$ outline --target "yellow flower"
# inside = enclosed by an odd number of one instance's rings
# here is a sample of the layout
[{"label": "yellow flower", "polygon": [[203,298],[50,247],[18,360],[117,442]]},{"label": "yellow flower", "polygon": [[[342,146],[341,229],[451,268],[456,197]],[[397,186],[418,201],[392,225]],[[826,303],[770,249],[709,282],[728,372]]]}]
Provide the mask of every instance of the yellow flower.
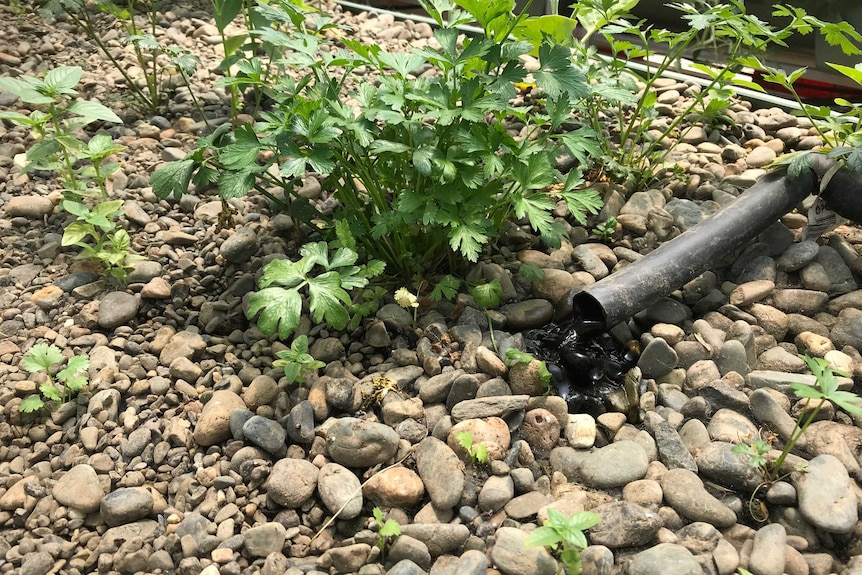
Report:
[{"label": "yellow flower", "polygon": [[408,290],[402,287],[395,291],[394,297],[397,304],[404,308],[418,308],[419,305],[418,298]]}]

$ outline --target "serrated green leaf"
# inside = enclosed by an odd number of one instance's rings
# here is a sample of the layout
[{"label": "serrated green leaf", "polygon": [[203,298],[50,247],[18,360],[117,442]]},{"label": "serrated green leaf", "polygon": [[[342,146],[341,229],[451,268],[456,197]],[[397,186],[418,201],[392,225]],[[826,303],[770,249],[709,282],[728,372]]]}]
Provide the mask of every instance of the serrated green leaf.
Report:
[{"label": "serrated green leaf", "polygon": [[556,97],[565,91],[572,100],[580,100],[585,98],[589,95],[590,89],[585,75],[572,64],[570,50],[561,44],[550,44],[546,42],[540,46],[539,51],[540,69],[533,72],[536,84],[545,90],[549,96]]},{"label": "serrated green leaf", "polygon": [[542,281],[545,276],[544,271],[536,265],[531,263],[522,263],[518,269],[518,273],[524,278],[529,281]]},{"label": "serrated green leaf", "polygon": [[446,275],[437,282],[430,295],[430,299],[435,302],[440,301],[443,299],[450,300],[454,298],[457,294],[460,286],[460,280],[450,275]]},{"label": "serrated green leaf", "polygon": [[247,316],[253,320],[257,316],[257,326],[265,335],[270,336],[277,333],[280,339],[285,339],[299,327],[302,310],[302,299],[297,289],[288,289],[280,287],[267,287],[253,294],[249,299]]},{"label": "serrated green leaf", "polygon": [[498,279],[494,278],[491,282],[470,287],[470,293],[476,302],[480,307],[488,309],[498,307],[502,294],[502,287]]},{"label": "serrated green leaf", "polygon": [[44,402],[38,394],[34,394],[21,401],[18,408],[22,412],[27,413],[31,413],[43,409],[45,406]]},{"label": "serrated green leaf", "polygon": [[64,387],[73,393],[78,391],[84,387],[88,382],[87,376],[80,375],[79,376],[73,377],[65,381],[64,382]]},{"label": "serrated green leaf", "polygon": [[48,371],[52,365],[62,362],[64,358],[61,351],[58,347],[44,343],[40,343],[32,346],[21,360],[21,366],[30,373],[34,373],[43,370]]},{"label": "serrated green leaf", "polygon": [[454,222],[451,230],[449,234],[449,243],[453,251],[458,252],[469,261],[476,262],[483,245],[488,242],[488,237],[483,228],[472,222]]},{"label": "serrated green leaf", "polygon": [[862,86],[862,68],[857,63],[856,67],[851,67],[839,64],[831,63],[827,62],[827,64],[834,69]]},{"label": "serrated green leaf", "polygon": [[257,181],[258,166],[251,166],[235,171],[226,171],[221,173],[217,183],[219,194],[222,199],[228,199],[245,196],[249,191],[253,189]]},{"label": "serrated green leaf", "polygon": [[57,373],[57,378],[63,381],[73,377],[83,371],[87,370],[89,366],[89,358],[85,355],[78,355],[69,359],[66,368]]},{"label": "serrated green leaf", "polygon": [[378,532],[380,536],[387,537],[397,536],[401,534],[401,529],[400,524],[396,521],[392,519],[389,519],[380,527]]},{"label": "serrated green leaf", "polygon": [[312,269],[314,263],[304,258],[296,262],[292,262],[289,260],[279,259],[271,261],[264,267],[263,274],[259,281],[259,287],[264,288],[274,284],[282,287],[291,288],[299,286],[305,279],[306,274]]},{"label": "serrated green leaf", "polygon": [[473,444],[473,437],[471,433],[467,431],[462,431],[455,434],[455,437],[461,447],[463,447],[466,451],[470,452],[472,448]]},{"label": "serrated green leaf", "polygon": [[477,462],[485,464],[489,461],[489,455],[487,447],[484,444],[480,443],[473,448],[471,455]]},{"label": "serrated green leaf", "polygon": [[336,271],[331,271],[312,278],[308,278],[309,306],[312,317],[316,322],[324,321],[331,327],[338,330],[343,329],[350,320],[348,310],[351,303],[349,295],[341,286],[340,276]]},{"label": "serrated green leaf", "polygon": [[40,393],[45,397],[58,403],[62,403],[63,399],[62,395],[57,387],[50,382],[46,382],[39,386]]},{"label": "serrated green leaf", "polygon": [[179,161],[170,163],[154,171],[151,176],[150,183],[156,196],[163,199],[171,195],[177,199],[188,190],[191,181],[192,175],[195,171],[196,163],[193,159],[188,158]]},{"label": "serrated green leaf", "polygon": [[378,276],[384,272],[386,267],[386,263],[380,260],[371,260],[365,265],[363,277],[370,278]]},{"label": "serrated green leaf", "polygon": [[586,225],[586,214],[597,214],[604,204],[601,197],[596,190],[589,188],[587,189],[567,191],[559,194],[566,203],[571,215],[582,225]]},{"label": "serrated green leaf", "polygon": [[355,251],[357,246],[355,238],[350,228],[350,223],[345,219],[338,219],[335,223],[335,228],[336,236],[341,246]]}]

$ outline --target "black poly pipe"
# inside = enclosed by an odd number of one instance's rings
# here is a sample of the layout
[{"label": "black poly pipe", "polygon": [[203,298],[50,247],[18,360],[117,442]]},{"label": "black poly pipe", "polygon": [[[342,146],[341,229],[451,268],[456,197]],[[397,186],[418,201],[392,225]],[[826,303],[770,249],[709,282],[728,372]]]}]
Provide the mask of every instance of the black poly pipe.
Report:
[{"label": "black poly pipe", "polygon": [[[741,195],[731,204],[696,226],[664,244],[641,259],[612,274],[574,295],[573,305],[582,320],[590,325],[607,329],[629,318],[713,267],[717,261],[743,245],[796,206],[809,195],[819,193],[819,181],[833,163],[818,157],[812,170],[805,171],[798,178],[790,179],[779,173],[769,173]],[[862,221],[862,185],[858,174],[842,169],[835,174],[822,194],[828,206],[843,216],[856,221]]]}]

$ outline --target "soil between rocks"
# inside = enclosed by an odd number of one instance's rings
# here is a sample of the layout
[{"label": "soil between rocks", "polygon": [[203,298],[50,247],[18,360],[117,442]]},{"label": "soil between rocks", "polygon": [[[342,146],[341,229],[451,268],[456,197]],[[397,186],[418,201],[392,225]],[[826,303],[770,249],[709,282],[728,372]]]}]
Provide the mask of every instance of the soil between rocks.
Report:
[{"label": "soil between rocks", "polygon": [[[566,513],[588,509],[602,516],[582,554],[585,574],[732,573],[742,566],[756,575],[862,573],[859,514],[862,432],[850,417],[827,406],[801,442],[792,464],[807,462],[807,468],[758,492],[758,510],[769,514],[769,523],[754,521],[748,501],[761,480],[732,449],[734,443],[774,433],[778,449],[806,407],[795,402],[788,384],[811,379],[796,352],[825,357],[855,375],[840,381],[849,390],[862,378],[862,293],[860,289],[862,229],[846,224],[816,241],[800,241],[804,216],[789,213],[741,251],[632,319],[627,328],[644,349],[638,364],[649,386],[636,400],[617,398],[616,409],[600,415],[568,414],[563,398],[541,395],[534,364],[507,368],[493,350],[487,317],[468,298],[420,310],[417,328],[408,312],[390,302],[354,333],[333,333],[304,319],[313,355],[328,366],[302,387],[288,386],[271,362],[284,343],[265,338],[244,317],[242,303],[264,262],[295,252],[303,231],[255,195],[231,201],[237,213],[234,230],[216,228],[221,202],[205,191],[168,202],[155,199],[147,180],[156,165],[182,156],[205,127],[181,89],[163,116],[140,118],[132,112],[119,76],[73,27],[1,6],[0,74],[34,74],[58,65],[84,66],[83,93],[115,108],[126,124],[105,129],[124,145],[123,168],[111,181],[111,197],[124,199],[124,219],[140,261],[124,289],[111,288],[59,244],[66,216],[57,210],[59,183],[47,174],[20,174],[21,157],[31,141],[24,130],[0,125],[0,250],[0,406],[0,573],[65,573],[292,574],[302,573],[551,575],[558,565],[546,550],[522,548],[528,532],[547,515],[548,504]],[[507,303],[491,316],[499,349],[524,346],[518,331],[550,322],[570,291],[598,280],[695,224],[756,181],[776,153],[819,144],[811,127],[780,110],[756,110],[741,101],[730,110],[737,126],[722,130],[696,125],[686,129],[671,158],[688,176],[629,194],[605,185],[606,207],[597,222],[615,215],[621,225],[611,245],[597,243],[584,228],[571,228],[572,245],[550,251],[531,239],[528,228],[509,235],[498,255],[475,268],[476,277],[501,278]],[[90,356],[90,386],[44,420],[24,417],[17,406],[41,382],[18,367],[25,351],[40,341]],[[215,88],[218,34],[206,10],[175,5],[160,21],[164,38],[192,49],[204,62],[195,78],[212,124],[227,120],[226,95]],[[338,20],[393,50],[429,41],[428,26],[336,10]],[[658,123],[668,122],[694,86],[670,81],[659,83]],[[402,526],[381,554],[371,511],[377,505]],[[490,450],[490,465],[473,465],[454,437],[464,429]],[[530,283],[517,274],[517,261],[536,264],[545,271],[544,280]],[[310,175],[303,192],[323,202],[329,193]],[[104,39],[122,53],[118,32],[106,27]],[[15,99],[0,93],[0,107],[21,109]]]}]

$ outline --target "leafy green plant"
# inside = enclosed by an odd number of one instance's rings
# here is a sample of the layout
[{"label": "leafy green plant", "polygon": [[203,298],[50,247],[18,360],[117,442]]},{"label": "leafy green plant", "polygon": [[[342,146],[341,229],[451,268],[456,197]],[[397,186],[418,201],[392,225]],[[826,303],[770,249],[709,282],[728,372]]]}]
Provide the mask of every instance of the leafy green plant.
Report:
[{"label": "leafy green plant", "polygon": [[598,237],[601,241],[606,243],[611,241],[615,232],[616,232],[617,221],[615,217],[611,217],[593,228],[592,233]]},{"label": "leafy green plant", "polygon": [[862,416],[862,398],[852,392],[839,390],[839,385],[835,375],[849,375],[844,372],[832,369],[831,364],[825,359],[800,355],[816,378],[814,386],[801,383],[792,383],[791,386],[797,398],[808,400],[810,409],[801,416],[787,440],[781,453],[773,462],[764,456],[769,452],[769,442],[758,440],[750,444],[740,443],[733,448],[734,453],[749,456],[749,466],[761,470],[765,484],[769,484],[781,478],[786,458],[791,452],[810,424],[815,421],[824,403],[828,401],[837,407],[857,417]]},{"label": "leafy green plant", "polygon": [[46,400],[58,405],[67,402],[82,388],[88,383],[85,373],[89,365],[89,358],[85,355],[78,355],[69,359],[64,369],[60,371],[55,376],[50,373],[54,366],[63,362],[65,358],[58,346],[41,343],[31,347],[21,361],[21,366],[29,373],[45,372],[47,380],[39,386],[39,393],[29,396],[19,404],[19,411],[29,413],[41,410],[47,407]]},{"label": "leafy green plant", "polygon": [[466,450],[474,466],[482,464],[487,464],[489,461],[489,456],[487,448],[483,443],[474,443],[474,437],[470,432],[462,431],[455,434],[457,442]]},{"label": "leafy green plant", "polygon": [[767,440],[760,438],[750,442],[740,442],[734,445],[731,452],[747,457],[749,467],[762,471],[767,468],[769,461],[766,456],[773,447]]},{"label": "leafy green plant", "polygon": [[276,355],[278,359],[272,362],[273,367],[279,368],[283,368],[288,385],[297,382],[303,382],[308,375],[316,373],[318,369],[324,367],[324,363],[316,359],[308,353],[308,339],[306,335],[299,335],[294,340],[289,349],[278,351]]},{"label": "leafy green plant", "polygon": [[[112,64],[122,76],[134,100],[142,107],[151,112],[161,112],[167,101],[167,94],[163,87],[163,82],[170,71],[169,63],[177,67],[194,99],[194,92],[188,80],[199,62],[196,57],[179,47],[163,47],[157,40],[160,0],[125,0],[125,5],[109,0],[50,0],[44,4],[43,12],[53,15],[62,13],[75,24]],[[126,34],[124,39],[132,48],[136,63],[142,74],[138,77],[133,76],[127,64],[119,60],[103,39],[104,31],[98,20],[101,14],[109,15],[117,22]],[[146,28],[141,28],[135,18],[141,12],[146,22]]]},{"label": "leafy green plant", "polygon": [[[130,253],[130,236],[124,229],[117,227],[115,220],[120,211],[122,200],[108,201],[107,178],[119,169],[120,163],[108,161],[126,147],[115,143],[107,133],[96,134],[85,143],[76,136],[76,130],[98,121],[122,123],[120,118],[100,103],[76,98],[75,86],[79,83],[82,72],[81,67],[64,67],[49,70],[44,79],[28,76],[16,78],[0,78],[0,89],[13,93],[26,103],[42,107],[46,111],[34,110],[28,115],[15,112],[0,112],[0,119],[7,119],[15,124],[28,127],[36,140],[27,153],[28,162],[23,171],[45,170],[58,172],[64,185],[64,198],[59,207],[78,218],[65,229],[62,241],[63,246],[76,245],[82,248],[80,256],[100,263],[108,276],[123,281],[135,255]],[[87,204],[92,199],[97,202],[91,209]],[[91,237],[91,243],[83,241]]]},{"label": "leafy green plant", "polygon": [[[578,512],[568,516],[551,507],[547,507],[548,520],[542,525],[529,534],[525,543],[525,547],[547,547],[551,550],[559,552],[559,557],[568,575],[578,575],[582,572],[580,551],[588,547],[584,531],[597,524],[601,521],[601,516],[591,512]],[[558,569],[558,574],[562,572],[562,569]]]},{"label": "leafy green plant", "polygon": [[331,252],[327,242],[305,244],[300,251],[301,258],[296,261],[277,259],[267,264],[259,281],[260,290],[252,295],[249,300],[247,315],[251,320],[257,318],[258,328],[267,336],[278,334],[279,339],[285,339],[299,327],[303,306],[303,290],[307,291],[309,309],[314,322],[323,322],[335,329],[344,329],[351,320],[351,311],[360,311],[354,306],[349,292],[366,286],[370,278],[380,274],[386,265],[379,261],[372,261],[365,265],[355,265],[359,255],[348,247],[341,247]]},{"label": "leafy green plant", "polygon": [[[103,165],[102,161],[124,148],[113,144],[109,136],[96,136],[87,145],[75,136],[75,130],[98,121],[122,123],[121,119],[108,108],[97,102],[77,98],[75,87],[80,81],[82,69],[76,66],[61,66],[47,72],[44,79],[25,75],[16,78],[0,77],[0,89],[12,93],[25,103],[39,106],[45,110],[34,110],[28,115],[15,112],[0,112],[0,118],[30,129],[36,142],[27,152],[28,164],[23,171],[41,170],[58,172],[68,192],[78,197],[90,194],[85,183],[91,171],[103,198],[106,194],[104,184],[105,178],[118,168],[118,164]],[[78,160],[90,160],[92,165],[80,170],[75,167]]]},{"label": "leafy green plant", "polygon": [[[805,74],[806,68],[800,68],[788,73],[782,69],[766,65],[755,58],[746,62],[765,72],[764,79],[780,85],[792,94],[801,107],[793,113],[806,117],[812,124],[825,145],[817,150],[802,150],[789,153],[777,159],[772,166],[785,168],[792,179],[810,167],[815,154],[822,154],[855,172],[862,173],[862,105],[838,97],[834,101],[839,111],[829,106],[814,106],[803,102],[794,87],[795,82]],[[862,87],[862,62],[854,67],[828,63],[829,66]],[[853,38],[860,39],[857,33]]]},{"label": "leafy green plant", "polygon": [[[240,95],[247,90],[246,104],[251,104],[251,113],[257,114],[265,98],[273,98],[275,94],[274,88],[278,76],[285,73],[285,63],[279,57],[284,50],[288,36],[285,32],[294,29],[303,29],[307,18],[316,13],[300,0],[272,0],[267,2],[244,0],[212,0],[215,24],[219,32],[225,57],[218,67],[225,75],[216,85],[228,88],[231,98],[231,116],[235,119],[242,105]],[[242,32],[233,36],[228,36],[226,30],[229,24],[241,14],[245,28]],[[324,17],[314,21],[313,29],[321,33],[331,26]]]},{"label": "leafy green plant", "polygon": [[[268,33],[267,39],[289,50],[281,62],[310,72],[297,82],[287,77],[273,77],[271,89],[275,105],[255,126],[243,126],[202,141],[188,158],[156,171],[152,180],[154,192],[161,197],[182,194],[193,179],[196,184],[216,183],[223,199],[243,195],[254,189],[280,201],[298,221],[321,220],[334,230],[333,221],[345,221],[366,257],[384,260],[391,271],[404,278],[437,271],[457,271],[464,261],[475,262],[508,220],[522,217],[552,246],[565,237],[564,227],[551,216],[558,200],[566,203],[573,217],[584,224],[586,212],[595,212],[602,204],[594,190],[581,190],[581,173],[575,169],[564,176],[556,168],[556,157],[566,151],[588,165],[600,150],[591,130],[560,130],[571,114],[572,104],[588,92],[587,81],[572,64],[569,49],[549,41],[538,45],[512,40],[509,33],[519,18],[512,15],[513,1],[499,0],[491,4],[461,0],[468,13],[446,0],[423,3],[439,26],[434,35],[440,48],[427,46],[404,53],[387,53],[377,46],[341,39],[346,49],[334,54],[328,40],[302,26],[287,32]],[[331,216],[321,213],[298,197],[293,186],[309,169],[322,175],[341,207]],[[523,80],[527,73],[518,57],[537,48],[540,68],[532,73],[541,92],[530,104],[515,105],[515,83]],[[360,65],[380,77],[378,82],[362,82],[344,98],[345,82]],[[477,19],[485,35],[460,41],[457,25]],[[525,124],[517,138],[505,129],[510,118]],[[424,66],[437,74],[414,77],[412,72]]]},{"label": "leafy green plant", "polygon": [[[77,220],[66,227],[61,242],[63,246],[76,245],[82,249],[79,257],[101,263],[106,275],[120,281],[125,281],[127,273],[132,267],[132,261],[141,257],[131,253],[131,238],[126,230],[117,226],[114,218],[121,212],[122,200],[103,201],[95,205],[92,210],[83,203],[67,199],[62,201],[61,205],[65,211],[76,216]],[[93,243],[83,241],[89,237]]]},{"label": "leafy green plant", "polygon": [[[831,45],[840,45],[848,54],[858,49],[852,43],[860,39],[847,23],[828,23],[810,16],[801,8],[776,6],[773,16],[784,19],[785,26],[774,26],[747,12],[743,0],[729,0],[725,2],[669,3],[689,25],[683,32],[674,32],[633,21],[627,12],[637,3],[633,0],[583,0],[575,5],[572,17],[547,16],[523,22],[514,32],[520,37],[527,38],[548,35],[573,46],[581,70],[591,80],[589,92],[578,105],[595,132],[608,134],[600,140],[606,160],[606,169],[614,175],[633,178],[636,182],[649,182],[665,169],[664,161],[681,135],[682,122],[697,114],[704,124],[729,121],[725,112],[737,86],[762,91],[762,87],[735,73],[768,47],[784,47],[786,39],[796,32],[805,34],[817,27]],[[726,47],[726,58],[709,64],[691,63],[691,67],[707,77],[708,83],[701,90],[688,94],[689,103],[665,121],[658,122],[656,81],[667,71],[677,68],[683,56],[699,46],[705,33]],[[585,40],[592,34],[600,34],[609,45],[608,56],[599,55]],[[586,29],[586,37],[580,41],[573,38],[571,31],[578,22]],[[631,63],[643,61],[643,72],[634,72]]]},{"label": "leafy green plant", "polygon": [[401,526],[395,519],[383,519],[383,513],[379,507],[374,507],[372,511],[374,519],[378,526],[378,536],[377,545],[381,552],[381,558],[385,561],[385,554],[386,544],[389,538],[397,536],[401,534]]}]

